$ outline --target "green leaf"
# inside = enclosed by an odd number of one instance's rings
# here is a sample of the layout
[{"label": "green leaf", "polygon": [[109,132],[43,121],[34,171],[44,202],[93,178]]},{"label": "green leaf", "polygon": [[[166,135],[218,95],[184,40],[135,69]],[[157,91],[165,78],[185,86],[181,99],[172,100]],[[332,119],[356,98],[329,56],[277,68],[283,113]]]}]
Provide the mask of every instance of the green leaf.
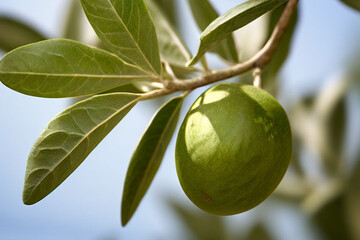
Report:
[{"label": "green leaf", "polygon": [[344,149],[346,118],[346,94],[349,87],[347,79],[340,78],[328,83],[322,91],[318,95],[314,109],[314,112],[319,121],[317,130],[320,134],[318,139],[324,139],[319,142],[317,148],[319,155],[324,162],[324,166],[329,173],[333,175],[338,175],[343,170],[342,167],[344,156]]},{"label": "green leaf", "polygon": [[360,223],[360,153],[357,157],[356,162],[350,177],[347,181],[346,184],[345,201],[346,205],[345,205],[347,217],[347,222],[349,226],[350,232],[352,235],[352,239],[360,239],[360,227],[359,229]]},{"label": "green leaf", "polygon": [[345,199],[343,194],[340,194],[331,199],[320,209],[315,213],[313,217],[315,222],[317,226],[321,232],[324,239],[335,240],[340,239],[347,240],[351,239],[348,225],[346,220],[345,203]]},{"label": "green leaf", "polygon": [[86,15],[90,23],[99,37],[107,48],[126,61],[130,63],[138,66],[148,71],[161,75],[161,66],[158,43],[155,28],[146,6],[143,0],[81,0],[82,5]]},{"label": "green leaf", "polygon": [[55,40],[49,40],[21,47],[14,50],[4,56],[0,63],[0,81],[13,90],[26,94],[35,96],[52,98],[84,96],[98,93],[135,80],[149,80],[153,77],[133,66],[125,63],[116,56],[108,52],[81,44],[81,43],[70,40],[57,39]]},{"label": "green leaf", "polygon": [[[213,7],[208,0],[188,0],[194,17],[199,28],[204,31],[209,24],[217,18],[220,17],[216,11]],[[210,51],[217,53],[224,59],[233,62],[237,62],[238,60],[237,52],[234,40],[230,32],[228,37],[217,44],[213,47]]]},{"label": "green leaf", "polygon": [[252,228],[245,238],[245,240],[272,240],[273,238],[270,233],[267,229],[265,224],[259,223],[256,224],[256,225],[252,227]]},{"label": "green leaf", "polygon": [[157,5],[150,0],[146,0],[147,6],[155,25],[158,38],[159,38],[159,44],[161,57],[172,65],[179,66],[185,66],[187,62],[192,58],[187,48],[171,24],[166,18],[162,12]]},{"label": "green leaf", "polygon": [[0,16],[0,49],[6,51],[10,51],[20,46],[39,41],[46,39],[41,33],[29,26],[15,19],[8,17]]},{"label": "green leaf", "polygon": [[121,217],[123,226],[125,226],[132,216],[150,185],[161,163],[164,154],[170,141],[177,124],[178,119],[181,107],[184,97],[179,96],[172,99],[161,107],[152,120],[142,137],[133,155],[128,169],[123,192]]},{"label": "green leaf", "polygon": [[135,86],[134,84],[130,83],[129,84],[125,84],[115,88],[108,90],[104,92],[101,93],[103,94],[119,92],[136,93],[143,93],[143,91],[142,91]]},{"label": "green leaf", "polygon": [[175,7],[175,0],[151,0],[154,2],[158,5],[161,10],[166,16],[166,18],[170,21],[172,25],[176,25]]},{"label": "green leaf", "polygon": [[151,0],[146,0],[147,5],[154,22],[159,40],[160,53],[163,60],[169,63],[177,76],[181,78],[192,74],[199,71],[193,67],[187,67],[186,64],[191,59],[191,55],[189,51],[182,40],[177,32],[172,25],[168,20],[162,10]]},{"label": "green leaf", "polygon": [[358,0],[340,0],[340,1],[356,10],[360,11],[360,1]]},{"label": "green leaf", "polygon": [[114,88],[104,92],[102,92],[102,94],[107,93],[119,92],[138,93],[146,93],[151,91],[156,90],[163,87],[161,83],[156,82],[140,81],[135,81],[137,82],[122,85],[118,87]]},{"label": "green leaf", "polygon": [[82,21],[83,13],[80,2],[77,0],[71,0],[71,2],[68,10],[68,14],[66,18],[63,36],[64,38],[76,40],[81,40],[82,31],[82,26],[83,22]]},{"label": "green leaf", "polygon": [[288,0],[248,0],[248,1],[237,6],[233,8],[228,11],[223,15],[214,20],[204,31],[201,36],[200,41],[200,45],[196,56],[187,64],[191,65],[195,64],[208,49],[216,42],[221,40],[227,36],[234,31],[246,25],[269,11],[274,9],[287,1]]},{"label": "green leaf", "polygon": [[[263,72],[263,79],[264,87],[269,89],[276,88],[276,77],[287,58],[291,49],[291,45],[296,28],[298,19],[298,9],[296,9],[288,26],[288,28],[284,35],[280,41],[279,46],[282,47],[277,48],[271,59],[269,63],[265,68]],[[268,38],[269,38],[283,11],[287,4],[283,4],[281,7],[277,8],[271,12],[270,16],[269,25],[269,29]]]},{"label": "green leaf", "polygon": [[52,120],[41,134],[35,143],[29,155],[25,176],[25,180],[23,194],[23,200],[25,204],[33,204],[39,201],[50,193],[66,179],[83,161],[90,153],[130,110],[137,102],[139,95],[120,93],[112,93],[93,97],[80,102],[63,111]]}]

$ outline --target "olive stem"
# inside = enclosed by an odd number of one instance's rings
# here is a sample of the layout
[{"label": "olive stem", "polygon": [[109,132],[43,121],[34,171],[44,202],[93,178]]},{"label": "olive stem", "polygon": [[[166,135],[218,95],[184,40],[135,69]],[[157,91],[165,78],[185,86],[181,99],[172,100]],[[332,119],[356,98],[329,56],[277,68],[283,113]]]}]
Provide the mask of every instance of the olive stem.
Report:
[{"label": "olive stem", "polygon": [[262,49],[261,49],[252,57],[246,61],[221,70],[213,71],[206,71],[204,75],[189,79],[181,79],[173,78],[170,80],[162,80],[164,88],[159,89],[146,93],[141,96],[141,100],[145,100],[150,99],[180,91],[184,91],[193,89],[212,83],[230,78],[250,70],[254,68],[263,69],[270,60],[272,56],[278,47],[281,39],[283,36],[289,24],[296,7],[299,0],[289,0],[283,12],[270,37]]},{"label": "olive stem", "polygon": [[262,72],[260,68],[258,68],[258,67],[254,69],[253,74],[254,79],[253,82],[253,86],[258,87],[256,88],[261,88],[262,84],[261,76],[261,72]]}]

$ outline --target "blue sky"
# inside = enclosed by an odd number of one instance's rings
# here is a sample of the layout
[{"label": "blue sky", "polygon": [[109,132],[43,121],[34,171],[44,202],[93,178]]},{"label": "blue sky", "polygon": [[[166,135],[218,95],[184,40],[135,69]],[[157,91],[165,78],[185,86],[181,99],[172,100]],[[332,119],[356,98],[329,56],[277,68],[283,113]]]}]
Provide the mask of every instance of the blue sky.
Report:
[{"label": "blue sky", "polygon": [[[151,103],[139,103],[71,176],[57,189],[42,201],[32,206],[23,205],[21,195],[27,156],[33,143],[48,121],[68,105],[68,100],[42,99],[18,94],[0,84],[0,189],[1,193],[0,204],[0,239],[101,239],[108,237],[131,239],[181,239],[174,214],[167,210],[165,198],[170,197],[192,206],[183,193],[177,180],[174,161],[174,138],[172,141],[159,172],[145,198],[142,202],[134,217],[126,228],[120,227],[120,204],[124,178],[132,151],[155,110]],[[343,69],[347,59],[360,36],[360,14],[334,0],[301,0],[300,20],[290,58],[283,71],[283,95],[285,100],[291,95],[298,96],[316,88]],[[35,26],[50,37],[58,37],[61,33],[61,19],[69,1],[59,0],[1,0],[0,5],[0,14],[15,15]],[[246,226],[245,221],[256,218],[256,210],[251,212],[228,218],[235,222],[241,222]],[[188,107],[200,93],[204,89],[195,91],[185,102],[181,116],[183,117]],[[233,0],[224,0],[216,5],[222,13],[235,4]],[[301,224],[290,225],[288,231],[304,233]],[[192,34],[198,35],[194,24],[190,22],[188,31]],[[258,207],[263,210],[267,210],[270,205],[266,202]],[[193,42],[189,48],[194,52],[198,46]],[[281,215],[276,218],[280,222],[287,218]],[[187,9],[184,0],[179,8]],[[279,233],[279,238],[287,239]],[[188,42],[193,38],[187,37]]]}]

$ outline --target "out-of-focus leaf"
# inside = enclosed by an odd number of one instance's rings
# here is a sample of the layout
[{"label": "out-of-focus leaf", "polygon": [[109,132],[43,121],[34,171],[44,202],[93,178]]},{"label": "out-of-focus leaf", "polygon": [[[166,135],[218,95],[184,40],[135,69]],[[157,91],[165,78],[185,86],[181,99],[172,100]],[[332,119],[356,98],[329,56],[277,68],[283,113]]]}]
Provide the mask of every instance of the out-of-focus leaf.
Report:
[{"label": "out-of-focus leaf", "polygon": [[[277,49],[273,55],[270,62],[264,69],[262,79],[263,77],[263,84],[265,89],[273,89],[272,93],[276,94],[275,91],[277,87],[276,81],[276,77],[281,68],[285,62],[289,54],[293,37],[295,32],[298,20],[298,9],[296,9],[288,26],[288,28],[281,40]],[[286,3],[281,6],[273,10],[270,15],[269,24],[269,29],[268,38],[269,38],[283,11],[286,5]]]},{"label": "out-of-focus leaf", "polygon": [[29,26],[23,23],[18,20],[8,17],[4,16],[0,16],[0,49],[6,51],[10,51],[18,47],[31,43],[32,43],[47,39],[43,35],[36,30]]},{"label": "out-of-focus leaf", "polygon": [[192,58],[187,48],[171,24],[166,18],[160,9],[154,4],[152,0],[145,0],[149,11],[154,22],[159,40],[160,53],[162,58],[163,59],[172,65],[181,67],[185,67],[186,63]]},{"label": "out-of-focus leaf", "polygon": [[161,11],[165,14],[167,18],[171,23],[174,26],[176,26],[175,6],[175,0],[151,0],[154,2],[160,7]]},{"label": "out-of-focus leaf", "polygon": [[155,27],[145,4],[143,0],[119,0],[115,1],[103,0],[81,0],[82,5],[86,15],[90,23],[99,37],[107,48],[129,63],[136,65],[147,71],[160,75],[162,70],[160,59],[158,43]]},{"label": "out-of-focus leaf", "polygon": [[314,114],[316,115],[318,122],[319,139],[318,148],[319,153],[324,162],[326,169],[331,173],[335,174],[340,172],[341,168],[341,162],[343,158],[344,138],[345,132],[346,112],[345,95],[348,84],[345,79],[339,79],[333,82],[330,82],[320,94],[316,100],[314,108]]},{"label": "out-of-focus leaf", "polygon": [[351,239],[349,232],[349,228],[346,221],[345,206],[344,195],[340,194],[332,199],[325,205],[314,214],[313,218],[315,222],[319,228],[324,238],[330,240],[340,240],[338,239],[347,240]]},{"label": "out-of-focus leaf", "polygon": [[337,176],[343,174],[344,170],[342,162],[344,159],[344,140],[346,116],[347,116],[346,112],[345,95],[349,86],[349,82],[345,77],[340,77],[331,81],[327,81],[325,85],[316,98],[309,97],[295,108],[292,110],[292,114],[290,116],[294,133],[298,135],[305,146],[320,158],[322,165],[320,171],[325,171],[328,175]]},{"label": "out-of-focus leaf", "polygon": [[96,96],[85,100],[78,103],[65,110],[55,117],[47,126],[36,141],[29,155],[25,176],[25,180],[23,194],[23,200],[25,204],[33,204],[39,201],[50,193],[66,179],[83,161],[90,153],[102,140],[119,122],[131,109],[137,102],[139,95],[120,93],[113,93]]},{"label": "out-of-focus leaf", "polygon": [[10,52],[4,56],[0,63],[0,79],[5,85],[14,90],[22,93],[35,96],[53,98],[86,96],[101,92],[137,80],[151,80],[151,76],[146,72],[124,62],[114,54],[70,40],[60,39],[54,39],[20,47]]},{"label": "out-of-focus leaf", "polygon": [[81,6],[81,4],[79,0],[71,0],[70,7],[69,5],[68,15],[66,19],[65,25],[64,32],[63,34],[64,38],[76,40],[81,40],[82,28],[82,21],[83,12]]},{"label": "out-of-focus leaf", "polygon": [[164,154],[171,139],[177,124],[181,107],[184,97],[180,96],[172,99],[163,105],[155,115],[142,137],[132,157],[127,173],[123,193],[121,213],[122,224],[124,227],[131,218],[149,187],[161,163]]},{"label": "out-of-focus leaf", "polygon": [[220,240],[218,239],[224,240],[228,239],[228,237],[225,230],[223,218],[219,216],[208,214],[198,209],[187,207],[178,202],[174,200],[169,200],[169,203],[172,208],[186,227],[187,227],[194,237],[193,239],[200,240]]},{"label": "out-of-focus leaf", "polygon": [[360,223],[360,156],[359,154],[357,161],[354,171],[353,170],[351,176],[348,180],[346,187],[345,201],[346,205],[347,222],[349,226],[351,234],[353,239],[360,239],[360,227],[359,229]]},{"label": "out-of-focus leaf", "polygon": [[[213,7],[208,0],[187,0],[189,1],[192,12],[197,24],[201,31],[204,31],[209,24],[217,18],[220,17],[216,11]],[[230,34],[226,39],[222,40],[218,43],[212,48],[209,50],[219,54],[223,58],[231,62],[237,62],[238,60],[237,52],[234,40],[230,32]]]},{"label": "out-of-focus leaf", "polygon": [[231,9],[224,14],[213,21],[204,31],[201,35],[200,41],[200,45],[198,51],[196,55],[189,63],[189,65],[195,64],[208,49],[216,42],[221,40],[234,31],[244,26],[266,13],[276,8],[288,0],[248,0],[248,1],[237,6]]},{"label": "out-of-focus leaf", "polygon": [[356,10],[360,11],[360,1],[358,0],[339,0],[342,2]]},{"label": "out-of-focus leaf", "polygon": [[338,156],[338,158],[341,158],[342,152],[344,145],[345,126],[346,120],[346,109],[345,96],[343,96],[334,104],[333,108],[329,114],[329,117],[326,122],[327,128],[329,146],[332,150],[335,156]]},{"label": "out-of-focus leaf", "polygon": [[256,224],[250,231],[246,237],[245,236],[245,240],[272,240],[273,238],[269,232],[264,225],[260,224]]},{"label": "out-of-focus leaf", "polygon": [[303,176],[305,174],[301,165],[300,158],[300,150],[302,146],[302,144],[300,140],[297,136],[293,136],[293,148],[292,159],[290,164],[290,168],[291,167],[295,170],[298,175]]}]

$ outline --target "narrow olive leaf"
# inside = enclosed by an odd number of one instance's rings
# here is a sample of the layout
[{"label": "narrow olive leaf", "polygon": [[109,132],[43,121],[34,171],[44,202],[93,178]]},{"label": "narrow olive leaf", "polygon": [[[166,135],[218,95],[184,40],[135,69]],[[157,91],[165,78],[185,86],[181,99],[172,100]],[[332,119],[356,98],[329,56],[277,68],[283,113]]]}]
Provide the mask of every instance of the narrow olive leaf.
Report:
[{"label": "narrow olive leaf", "polygon": [[150,124],[144,133],[133,155],[128,169],[123,192],[121,216],[123,226],[125,226],[132,216],[150,185],[161,163],[163,156],[170,141],[176,126],[184,97],[175,97],[161,107],[152,120]]},{"label": "narrow olive leaf", "polygon": [[187,64],[191,65],[195,64],[208,49],[215,43],[221,40],[227,36],[234,31],[244,26],[266,13],[276,8],[288,0],[249,0],[231,9],[213,21],[203,32],[200,39],[200,45],[196,56]]},{"label": "narrow olive leaf", "polygon": [[186,63],[192,59],[191,55],[184,43],[175,29],[166,17],[162,10],[151,0],[145,0],[146,4],[155,24],[157,35],[159,39],[159,43],[160,53],[163,60],[167,62],[171,65],[172,69],[178,77],[182,78],[190,75],[194,73],[200,71],[193,67],[187,67]]},{"label": "narrow olive leaf", "polygon": [[319,139],[324,139],[318,142],[317,150],[319,155],[324,162],[324,166],[328,173],[335,175],[339,174],[342,170],[341,165],[344,158],[344,146],[346,127],[347,112],[346,107],[346,94],[349,87],[348,81],[344,78],[340,78],[328,83],[318,96],[315,103],[314,111],[318,120],[318,125],[317,130],[319,133]]},{"label": "narrow olive leaf", "polygon": [[162,12],[166,15],[167,19],[171,22],[172,25],[176,25],[177,20],[176,22],[175,7],[175,0],[151,0],[154,2],[158,5]]},{"label": "narrow olive leaf", "polygon": [[24,46],[16,49],[4,56],[0,63],[0,81],[13,90],[26,94],[41,97],[55,98],[68,97],[75,97],[89,95],[97,93],[137,80],[150,80],[154,77],[145,72],[124,62],[113,54],[99,49],[87,46],[71,40],[55,39]]},{"label": "narrow olive leaf", "polygon": [[359,229],[360,223],[360,181],[360,153],[357,157],[355,165],[349,178],[346,182],[345,193],[345,207],[348,226],[349,226],[351,235],[352,235],[352,239],[360,239],[360,227]]},{"label": "narrow olive leaf", "polygon": [[131,83],[127,84],[125,84],[115,88],[107,90],[107,91],[100,93],[103,94],[119,92],[136,93],[143,93],[143,91],[142,91],[136,87],[136,86]]},{"label": "narrow olive leaf", "polygon": [[64,27],[63,37],[66,38],[76,40],[81,40],[82,30],[82,26],[83,22],[82,21],[83,13],[80,2],[77,0],[71,0],[68,11]]},{"label": "narrow olive leaf", "polygon": [[187,48],[171,24],[165,16],[159,7],[151,0],[145,0],[147,6],[155,25],[157,34],[159,41],[160,52],[162,59],[166,61],[172,65],[185,67],[186,63],[192,58]]},{"label": "narrow olive leaf", "polygon": [[44,36],[36,30],[29,26],[15,19],[8,17],[4,16],[0,16],[0,49],[6,51],[10,51],[16,48],[26,44],[33,43],[38,41],[45,40]]},{"label": "narrow olive leaf", "polygon": [[[190,4],[191,10],[197,24],[201,31],[204,31],[209,24],[217,18],[220,17],[216,11],[213,7],[208,0],[188,0]],[[224,59],[233,62],[237,62],[238,60],[237,51],[235,45],[234,39],[231,34],[231,32],[227,38],[214,45],[214,47],[209,49],[211,51],[217,53]]]},{"label": "narrow olive leaf", "polygon": [[35,143],[29,155],[25,176],[25,180],[23,194],[23,200],[25,204],[33,204],[39,201],[49,194],[67,178],[83,161],[90,153],[130,110],[138,101],[139,95],[120,93],[114,93],[112,94],[98,95],[80,102],[63,111],[52,120],[41,134]]},{"label": "narrow olive leaf", "polygon": [[336,196],[328,200],[325,205],[316,212],[313,217],[314,222],[314,226],[318,226],[318,230],[325,239],[334,240],[339,239],[348,240],[352,240],[349,227],[346,217],[345,200],[345,195],[341,193]]},{"label": "narrow olive leaf", "polygon": [[360,11],[360,1],[358,0],[340,0],[340,1],[354,9]]},{"label": "narrow olive leaf", "polygon": [[143,0],[81,0],[82,5],[86,15],[90,23],[99,37],[107,48],[126,61],[142,68],[147,71],[161,75],[161,66],[157,36],[154,25]]},{"label": "narrow olive leaf", "polygon": [[135,81],[137,82],[122,85],[118,87],[111,89],[101,93],[101,94],[108,93],[120,92],[137,93],[145,93],[162,88],[163,88],[163,85],[162,84],[157,82],[141,81]]}]

